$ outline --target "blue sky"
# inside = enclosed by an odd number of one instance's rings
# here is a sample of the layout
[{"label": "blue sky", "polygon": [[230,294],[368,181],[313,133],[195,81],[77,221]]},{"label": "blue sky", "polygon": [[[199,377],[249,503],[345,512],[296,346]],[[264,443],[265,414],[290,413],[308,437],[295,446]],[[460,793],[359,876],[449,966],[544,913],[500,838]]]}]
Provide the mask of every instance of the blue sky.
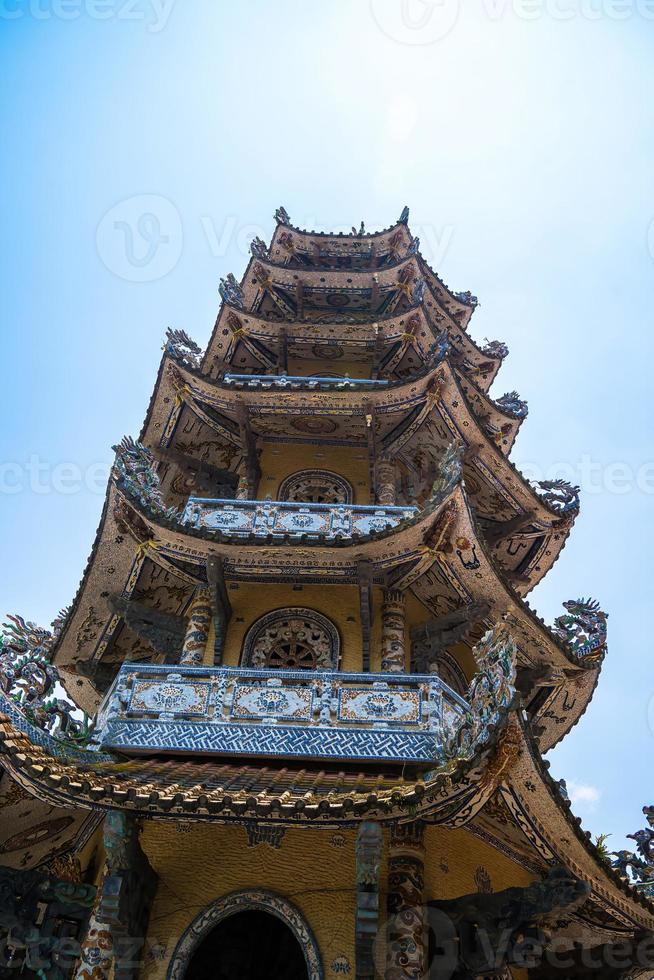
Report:
[{"label": "blue sky", "polygon": [[406,202],[425,254],[454,289],[471,289],[481,299],[470,333],[506,341],[512,351],[493,389],[496,396],[515,387],[531,406],[512,459],[535,476],[567,475],[583,485],[581,517],[560,560],[531,600],[550,623],[564,599],[591,594],[609,611],[610,648],[597,694],[584,719],[551,758],[554,775],[567,777],[586,829],[611,832],[614,847],[643,823],[640,807],[654,798],[649,772],[654,734],[654,672],[651,649],[654,465],[651,386],[654,291],[654,100],[654,3],[649,0],[465,0],[439,0],[329,0],[238,0],[0,0],[0,46],[4,86],[0,194],[2,198],[4,413],[0,458],[1,608],[47,624],[76,591],[99,518],[112,443],[139,430],[153,385],[166,326],[177,326],[205,344],[217,312],[219,278],[231,270],[240,278],[252,235],[270,236],[274,208],[283,202],[296,224],[327,230],[365,222],[370,230],[392,223]]}]

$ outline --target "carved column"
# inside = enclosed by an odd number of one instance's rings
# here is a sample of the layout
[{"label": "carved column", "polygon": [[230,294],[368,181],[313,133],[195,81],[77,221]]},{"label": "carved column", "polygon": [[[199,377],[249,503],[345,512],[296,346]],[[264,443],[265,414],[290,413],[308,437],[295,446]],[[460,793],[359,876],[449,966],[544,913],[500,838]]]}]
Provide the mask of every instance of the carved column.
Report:
[{"label": "carved column", "polygon": [[110,980],[111,973],[114,967],[114,946],[112,934],[106,924],[99,922],[97,917],[102,895],[102,882],[101,882],[85,935],[81,944],[80,955],[74,974],[74,980]]},{"label": "carved column", "polygon": [[394,589],[388,589],[384,591],[382,611],[381,668],[383,672],[403,672],[405,668],[405,597],[402,591]]},{"label": "carved column", "polygon": [[250,499],[250,483],[246,474],[240,473],[235,495],[236,499],[243,500]]},{"label": "carved column", "polygon": [[421,980],[427,974],[427,936],[424,909],[424,854],[423,837],[424,825],[419,821],[405,824],[398,824],[392,828],[388,864],[388,935],[385,980]]},{"label": "carved column", "polygon": [[356,872],[357,878],[355,942],[356,948],[356,980],[371,980],[375,977],[374,944],[378,933],[379,921],[380,868],[383,843],[382,828],[377,822],[365,821],[359,827],[356,843]]},{"label": "carved column", "polygon": [[189,612],[189,618],[179,663],[186,666],[199,666],[203,663],[213,611],[210,589],[205,588],[197,588]]},{"label": "carved column", "polygon": [[394,506],[396,503],[396,480],[395,465],[391,459],[382,458],[377,462],[376,473],[376,491],[377,503],[386,506]]}]

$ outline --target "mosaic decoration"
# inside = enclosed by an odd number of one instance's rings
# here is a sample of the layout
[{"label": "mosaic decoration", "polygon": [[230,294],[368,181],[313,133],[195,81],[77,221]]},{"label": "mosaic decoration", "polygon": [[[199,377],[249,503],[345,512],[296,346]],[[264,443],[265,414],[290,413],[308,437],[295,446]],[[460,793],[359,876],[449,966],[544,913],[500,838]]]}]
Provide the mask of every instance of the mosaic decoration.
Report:
[{"label": "mosaic decoration", "polygon": [[414,980],[425,977],[427,956],[424,915],[424,872],[422,838],[422,824],[416,821],[410,828],[407,841],[403,825],[393,828],[389,855],[387,908],[389,916],[385,979],[390,980]]},{"label": "mosaic decoration", "polygon": [[323,980],[324,974],[318,945],[310,927],[296,907],[280,895],[260,889],[251,889],[232,893],[218,900],[203,910],[183,934],[174,951],[165,980],[187,980],[188,976],[187,970],[195,950],[214,928],[227,917],[243,911],[254,910],[266,912],[277,917],[291,930],[304,953],[307,971],[307,980]]},{"label": "mosaic decoration", "polygon": [[622,850],[612,853],[612,865],[615,870],[630,882],[634,882],[640,892],[650,899],[654,899],[654,806],[644,806],[643,812],[647,820],[648,827],[626,836],[636,842],[636,852]]},{"label": "mosaic decoration", "polygon": [[247,823],[245,827],[248,839],[248,847],[254,847],[265,844],[276,850],[280,848],[284,839],[286,832],[284,827],[269,826],[264,824],[252,823]]},{"label": "mosaic decoration", "polygon": [[223,377],[223,384],[237,387],[261,389],[320,390],[337,390],[380,389],[386,388],[389,384],[389,380],[326,376],[314,375],[309,377],[305,376],[273,375],[245,375],[229,373]]},{"label": "mosaic decoration", "polygon": [[331,972],[335,975],[341,976],[342,975],[349,975],[351,972],[351,965],[349,960],[346,956],[341,954],[333,959],[330,965]]},{"label": "mosaic decoration", "polygon": [[112,447],[116,455],[114,467],[114,476],[118,487],[155,514],[164,518],[178,520],[181,516],[175,508],[167,507],[163,498],[159,477],[156,470],[156,462],[153,455],[145,446],[129,437],[124,437],[121,443]]},{"label": "mosaic decoration", "polygon": [[582,598],[578,600],[571,600],[563,603],[567,613],[555,618],[554,632],[568,646],[575,657],[579,659],[601,653],[606,646],[607,634],[607,623],[608,615],[601,611],[596,600]]},{"label": "mosaic decoration", "polygon": [[65,611],[53,621],[51,632],[17,616],[8,616],[10,622],[3,624],[3,631],[0,635],[0,690],[24,716],[26,721],[56,738],[73,741],[83,745],[91,738],[91,722],[88,716],[78,710],[74,704],[57,696],[56,689],[61,682],[57,668],[51,662],[52,651],[64,622]]},{"label": "mosaic decoration", "polygon": [[146,681],[137,681],[132,687],[128,710],[136,712],[168,713],[173,714],[203,714],[207,712],[210,685],[206,683],[179,683],[171,680],[157,684]]},{"label": "mosaic decoration", "polygon": [[563,515],[578,511],[580,504],[579,496],[580,488],[571,484],[567,481],[561,480],[547,480],[537,483],[536,487],[540,497],[547,505],[558,513]]},{"label": "mosaic decoration", "polygon": [[290,218],[288,213],[284,207],[280,206],[275,210],[274,217],[278,224],[290,226]]},{"label": "mosaic decoration", "polygon": [[213,616],[213,606],[211,593],[210,589],[200,588],[196,591],[189,610],[189,617],[184,641],[180,657],[180,664],[187,666],[197,666],[202,664],[208,639],[209,631]]},{"label": "mosaic decoration", "polygon": [[527,402],[521,399],[515,390],[510,392],[506,393],[496,400],[496,405],[504,412],[518,419],[523,419],[527,417],[528,413],[528,407]]},{"label": "mosaic decoration", "polygon": [[330,620],[315,611],[304,608],[291,608],[272,612],[263,617],[252,626],[245,639],[242,666],[260,668],[278,667],[283,669],[332,670],[338,668],[340,652],[340,639],[337,629]]},{"label": "mosaic decoration", "polygon": [[381,674],[349,674],[340,672],[246,668],[181,668],[123,665],[98,714],[99,742],[103,747],[126,751],[180,752],[265,757],[389,760],[433,763],[435,759],[445,760],[445,747],[467,714],[468,705],[435,675]]},{"label": "mosaic decoration", "polygon": [[482,353],[487,357],[502,360],[508,356],[509,352],[509,348],[505,343],[496,340],[490,341],[486,340],[485,344],[481,349]]},{"label": "mosaic decoration", "polygon": [[334,539],[338,537],[353,537],[391,530],[407,520],[413,519],[418,513],[417,507],[347,505],[243,500],[218,500],[190,497],[182,519],[190,527],[217,530],[236,538],[253,536],[266,538],[301,537]]},{"label": "mosaic decoration", "polygon": [[254,257],[265,259],[269,257],[268,247],[264,241],[259,236],[255,236],[250,243],[250,254]]},{"label": "mosaic decoration", "polygon": [[487,632],[473,651],[478,669],[469,687],[466,699],[470,707],[463,717],[456,722],[445,749],[447,756],[459,758],[469,758],[488,737],[490,731],[510,705],[515,695],[516,664],[517,648],[505,624],[501,623]]},{"label": "mosaic decoration", "polygon": [[284,480],[280,486],[278,496],[280,501],[304,504],[308,503],[319,504],[351,504],[353,499],[353,492],[351,484],[341,476],[326,470],[307,470],[292,474]]},{"label": "mosaic decoration", "polygon": [[176,329],[168,328],[166,332],[166,341],[164,345],[164,350],[179,363],[194,370],[199,370],[201,363],[202,350],[189,336],[185,331]]},{"label": "mosaic decoration", "polygon": [[421,720],[422,697],[419,691],[398,689],[373,691],[367,690],[348,689],[339,691],[338,717],[340,721],[365,723],[369,724],[371,720],[392,721],[398,724],[418,724]]},{"label": "mosaic decoration", "polygon": [[373,980],[375,975],[374,944],[378,933],[379,921],[379,900],[383,837],[381,826],[373,821],[364,821],[359,825],[356,841],[356,919],[355,930],[356,976],[357,980]]},{"label": "mosaic decoration", "polygon": [[243,292],[240,285],[231,272],[225,278],[220,279],[219,292],[223,302],[240,309],[244,308],[244,301]]},{"label": "mosaic decoration", "polygon": [[313,692],[307,688],[279,687],[237,684],[234,692],[232,706],[232,717],[237,718],[261,719],[273,717],[288,720],[310,720],[313,710]]},{"label": "mosaic decoration", "polygon": [[405,601],[405,595],[399,590],[386,590],[384,594],[384,600],[382,608],[381,665],[383,672],[392,672],[405,670],[405,626],[406,622]]}]

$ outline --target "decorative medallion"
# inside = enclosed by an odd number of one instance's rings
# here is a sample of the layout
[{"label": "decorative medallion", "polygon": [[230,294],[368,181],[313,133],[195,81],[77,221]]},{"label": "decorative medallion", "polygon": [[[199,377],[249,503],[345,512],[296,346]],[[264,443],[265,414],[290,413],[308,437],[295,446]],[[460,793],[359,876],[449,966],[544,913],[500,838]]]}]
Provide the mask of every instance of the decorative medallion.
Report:
[{"label": "decorative medallion", "polygon": [[312,435],[323,435],[330,434],[336,431],[338,427],[336,423],[329,419],[313,416],[306,416],[295,419],[291,419],[291,426],[298,431]]},{"label": "decorative medallion", "polygon": [[[276,611],[265,616],[252,626],[246,637],[242,665],[248,667],[266,668],[275,667],[287,669],[328,670],[338,669],[339,653],[339,637],[335,626],[325,617],[309,609],[291,608]],[[284,688],[284,694],[290,694],[289,688]]]},{"label": "decorative medallion", "polygon": [[351,485],[342,477],[335,473],[325,470],[305,470],[293,474],[286,478],[280,486],[278,496],[281,501],[304,503],[337,504],[335,503],[351,504],[353,500],[353,493]]}]

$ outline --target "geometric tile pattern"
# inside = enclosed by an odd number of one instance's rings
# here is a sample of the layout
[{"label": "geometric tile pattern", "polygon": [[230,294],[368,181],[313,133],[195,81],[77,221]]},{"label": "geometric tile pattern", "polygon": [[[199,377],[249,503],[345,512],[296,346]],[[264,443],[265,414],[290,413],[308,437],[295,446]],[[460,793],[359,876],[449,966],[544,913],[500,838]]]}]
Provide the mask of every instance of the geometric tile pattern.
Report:
[{"label": "geometric tile pattern", "polygon": [[445,736],[465,711],[468,704],[435,675],[385,674],[246,668],[174,667],[124,664],[98,713],[97,741],[105,749],[139,752],[166,752],[297,758],[437,762]]}]

